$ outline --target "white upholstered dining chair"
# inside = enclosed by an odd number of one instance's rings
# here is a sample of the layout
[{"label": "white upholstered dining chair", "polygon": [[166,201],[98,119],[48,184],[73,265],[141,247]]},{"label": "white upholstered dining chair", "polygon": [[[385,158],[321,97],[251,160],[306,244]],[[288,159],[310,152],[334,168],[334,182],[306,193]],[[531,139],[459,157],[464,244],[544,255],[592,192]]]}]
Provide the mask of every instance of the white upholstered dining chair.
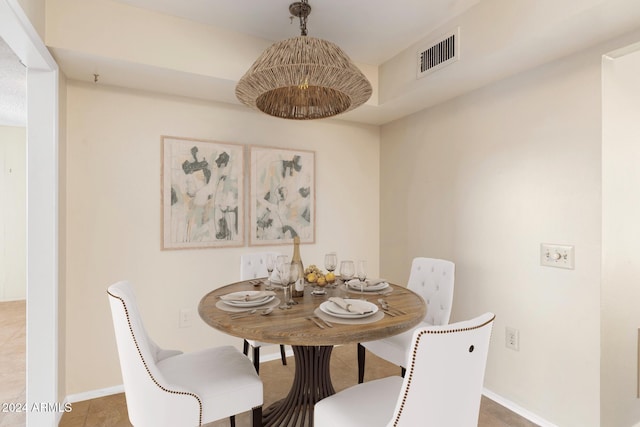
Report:
[{"label": "white upholstered dining chair", "polygon": [[231,425],[235,426],[235,415],[252,409],[253,427],[262,426],[263,385],[249,360],[232,346],[223,346],[189,353],[161,349],[147,334],[138,310],[134,293],[129,282],[123,281],[110,286],[108,292],[126,398],[129,420],[135,427],[191,427],[230,417]]},{"label": "white upholstered dining chair", "polygon": [[409,352],[413,330],[427,326],[448,324],[452,307],[455,277],[455,265],[452,261],[430,258],[418,257],[413,259],[407,287],[418,294],[424,299],[427,306],[427,313],[425,319],[411,330],[397,335],[374,341],[359,343],[357,347],[358,356],[358,382],[362,383],[364,378],[365,360],[365,349],[386,360],[401,367],[403,376],[405,371],[405,363]]},{"label": "white upholstered dining chair", "polygon": [[491,313],[486,313],[471,320],[447,325],[423,327],[413,331],[410,355],[406,363],[407,371],[405,377],[394,376],[358,384],[317,402],[314,409],[314,427],[413,427],[417,426],[432,427],[477,427],[481,396],[492,327],[495,316]]},{"label": "white upholstered dining chair", "polygon": [[[266,265],[266,260],[267,252],[262,252],[258,253],[249,253],[241,255],[240,280],[248,280],[268,276],[268,271]],[[252,355],[253,361],[256,372],[259,372],[260,356],[260,348],[264,346],[275,345],[272,343],[267,343],[248,339],[244,339],[243,346],[243,353],[248,356],[249,348],[253,348]],[[284,345],[280,344],[280,352],[281,360],[283,365],[287,365]],[[272,252],[275,258],[279,253]]]}]

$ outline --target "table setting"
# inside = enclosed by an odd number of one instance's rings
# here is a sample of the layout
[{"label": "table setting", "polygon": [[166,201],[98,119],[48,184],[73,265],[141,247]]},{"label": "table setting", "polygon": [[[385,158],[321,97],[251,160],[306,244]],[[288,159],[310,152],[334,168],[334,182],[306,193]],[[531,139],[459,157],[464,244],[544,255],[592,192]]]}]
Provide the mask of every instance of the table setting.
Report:
[{"label": "table setting", "polygon": [[240,291],[232,292],[219,296],[215,306],[219,309],[230,313],[245,313],[250,311],[253,309],[271,309],[279,305],[281,301],[276,295],[276,292],[269,290],[262,291],[254,290],[249,290],[245,291]]},{"label": "table setting", "polygon": [[381,293],[379,294],[391,293],[393,290],[385,279],[365,279],[363,282],[359,279],[352,279],[345,284],[349,291],[354,291],[362,293]]},{"label": "table setting", "polygon": [[331,297],[319,305],[314,311],[314,315],[321,318],[322,320],[344,324],[363,324],[375,322],[380,320],[384,317],[384,313],[380,311],[377,305],[365,300],[335,297]]},{"label": "table setting", "polygon": [[[256,291],[237,292],[221,296],[218,308],[226,311],[253,314],[264,308],[271,309],[276,307],[282,310],[288,310],[298,304],[298,300],[306,294],[311,295],[318,300],[313,309],[312,316],[306,316],[320,328],[329,327],[326,323],[331,322],[348,325],[375,323],[383,318],[385,314],[395,317],[402,314],[390,310],[378,301],[379,306],[365,299],[377,294],[388,296],[394,289],[385,279],[375,278],[367,278],[367,260],[358,260],[356,264],[353,260],[344,260],[340,262],[339,274],[334,273],[339,263],[335,251],[325,254],[324,261],[325,271],[312,264],[304,268],[301,261],[289,260],[289,256],[267,254],[266,261],[268,276],[264,279],[250,281]],[[282,298],[275,297],[275,291],[282,291]],[[351,294],[359,294],[359,300],[351,299]]]},{"label": "table setting", "polygon": [[[235,337],[292,346],[296,367],[295,378],[288,395],[263,411],[263,426],[274,426],[290,425],[293,420],[308,416],[309,408],[321,398],[335,394],[330,375],[330,361],[332,348],[336,345],[371,341],[404,332],[419,323],[426,315],[426,306],[421,297],[407,288],[390,283],[385,279],[366,277],[366,265],[347,260],[340,262],[330,257],[328,266],[340,266],[324,271],[314,267],[315,282],[309,281],[305,271],[290,267],[290,258],[282,257],[279,264],[276,259],[268,277],[235,282],[213,290],[203,296],[198,307],[201,318],[212,327]],[[296,297],[291,297],[290,286],[302,285],[303,292]],[[301,425],[311,425],[306,421]],[[317,293],[316,288],[324,292]]]}]

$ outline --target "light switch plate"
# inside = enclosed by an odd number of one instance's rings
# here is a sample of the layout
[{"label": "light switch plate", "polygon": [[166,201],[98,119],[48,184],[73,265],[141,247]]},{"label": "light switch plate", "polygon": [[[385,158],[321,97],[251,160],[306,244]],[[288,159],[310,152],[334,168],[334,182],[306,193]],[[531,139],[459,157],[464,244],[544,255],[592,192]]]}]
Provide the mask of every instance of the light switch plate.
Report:
[{"label": "light switch plate", "polygon": [[574,245],[566,245],[546,244],[542,243],[540,247],[540,264],[543,266],[547,266],[568,269],[574,269],[575,264]]}]

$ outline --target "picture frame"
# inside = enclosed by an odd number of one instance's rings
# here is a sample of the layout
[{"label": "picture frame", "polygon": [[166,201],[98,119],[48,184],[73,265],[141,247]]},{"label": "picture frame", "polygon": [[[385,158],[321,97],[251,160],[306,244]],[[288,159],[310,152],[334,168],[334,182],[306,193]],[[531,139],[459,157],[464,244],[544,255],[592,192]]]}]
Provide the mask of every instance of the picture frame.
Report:
[{"label": "picture frame", "polygon": [[249,245],[263,245],[290,244],[294,236],[298,235],[301,243],[315,243],[315,208],[316,204],[315,173],[315,152],[311,151],[255,146],[250,146],[250,154],[249,229]]},{"label": "picture frame", "polygon": [[245,146],[210,140],[163,136],[161,140],[162,164],[161,168],[162,194],[161,224],[162,228],[162,249],[189,249],[243,246],[245,242],[244,235],[244,186]]}]

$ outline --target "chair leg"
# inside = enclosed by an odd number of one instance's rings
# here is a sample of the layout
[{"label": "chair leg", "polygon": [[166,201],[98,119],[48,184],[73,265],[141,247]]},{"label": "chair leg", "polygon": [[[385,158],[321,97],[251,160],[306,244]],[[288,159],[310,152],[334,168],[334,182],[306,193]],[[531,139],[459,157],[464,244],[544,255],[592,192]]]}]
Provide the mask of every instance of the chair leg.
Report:
[{"label": "chair leg", "polygon": [[404,378],[406,373],[406,368],[402,367],[401,368],[401,377]]},{"label": "chair leg", "polygon": [[253,359],[254,367],[257,373],[259,374],[260,354],[260,347],[254,347],[253,350]]},{"label": "chair leg", "polygon": [[252,410],[252,427],[262,427],[262,406],[258,406],[260,407],[254,408]]},{"label": "chair leg", "polygon": [[365,354],[366,350],[365,347],[358,343],[357,346],[358,371],[358,384],[363,383],[364,378],[365,360]]},{"label": "chair leg", "polygon": [[230,416],[230,425],[231,427],[235,427],[235,416]]},{"label": "chair leg", "polygon": [[246,356],[248,356],[249,344],[247,340],[244,340],[243,347],[243,354]]},{"label": "chair leg", "polygon": [[287,365],[286,357],[285,353],[285,349],[284,345],[281,344],[280,347],[280,351],[282,363],[283,365]]}]

